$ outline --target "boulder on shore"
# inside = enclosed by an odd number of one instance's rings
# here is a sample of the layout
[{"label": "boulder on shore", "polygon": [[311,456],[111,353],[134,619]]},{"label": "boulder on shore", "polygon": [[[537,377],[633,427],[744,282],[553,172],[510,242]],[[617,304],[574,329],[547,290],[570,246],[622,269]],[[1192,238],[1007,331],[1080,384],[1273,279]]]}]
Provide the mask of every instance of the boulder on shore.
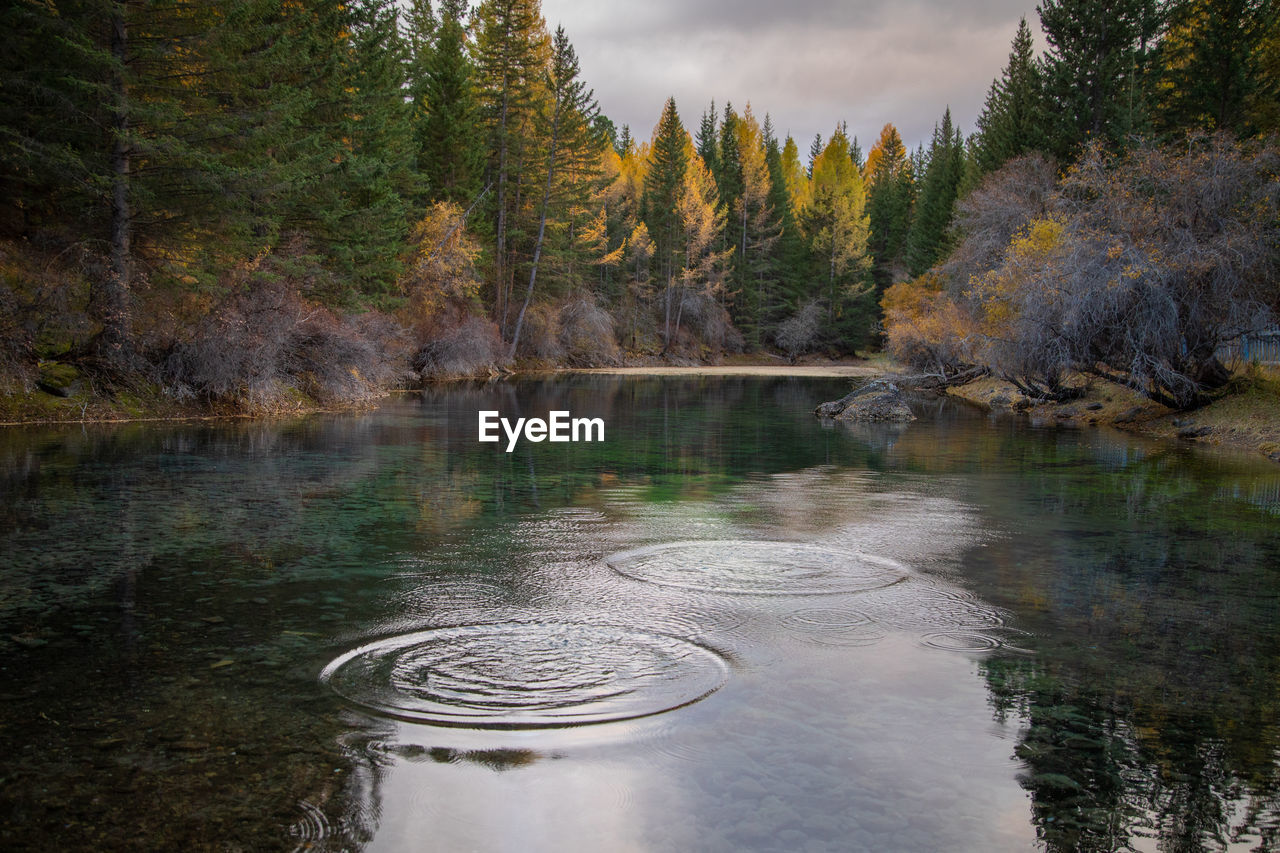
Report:
[{"label": "boulder on shore", "polygon": [[839,400],[821,404],[814,411],[820,417],[844,420],[908,422],[916,419],[907,405],[899,388],[887,379],[875,379],[861,386]]}]

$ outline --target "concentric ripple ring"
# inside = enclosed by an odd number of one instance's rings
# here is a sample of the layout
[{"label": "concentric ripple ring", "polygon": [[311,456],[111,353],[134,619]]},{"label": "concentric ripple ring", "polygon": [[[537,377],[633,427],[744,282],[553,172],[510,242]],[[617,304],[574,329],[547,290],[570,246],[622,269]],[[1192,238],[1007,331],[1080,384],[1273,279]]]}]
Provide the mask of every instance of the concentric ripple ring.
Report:
[{"label": "concentric ripple ring", "polygon": [[889,586],[907,579],[906,569],[894,561],[858,552],[839,550],[801,543],[766,541],[729,540],[676,542],[620,552],[606,558],[606,563],[616,572],[636,580],[699,591],[748,595],[807,595],[856,593]]},{"label": "concentric ripple ring", "polygon": [[375,712],[414,722],[473,728],[534,728],[563,727],[637,718],[675,709],[702,699],[726,683],[728,664],[714,650],[676,637],[609,626],[572,623],[510,622],[441,628],[386,638],[351,650],[332,661],[319,676],[342,697]]}]

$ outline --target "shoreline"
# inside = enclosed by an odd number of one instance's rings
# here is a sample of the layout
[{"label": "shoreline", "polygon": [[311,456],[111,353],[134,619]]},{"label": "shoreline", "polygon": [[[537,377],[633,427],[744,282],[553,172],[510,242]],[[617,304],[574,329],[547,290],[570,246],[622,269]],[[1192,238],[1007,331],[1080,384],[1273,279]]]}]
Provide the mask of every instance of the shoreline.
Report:
[{"label": "shoreline", "polygon": [[[1187,412],[1171,411],[1125,387],[1095,378],[1087,381],[1081,398],[1061,403],[1037,402],[1026,399],[1010,383],[987,376],[941,391],[946,395],[985,411],[1021,415],[1035,425],[1062,428],[1109,427],[1137,436],[1178,444],[1223,448],[1257,454],[1280,464],[1280,372],[1263,371],[1238,380],[1235,389],[1200,409]],[[879,357],[868,361],[797,364],[753,363],[678,366],[662,365],[587,368],[564,367],[517,370],[502,375],[431,380],[419,387],[386,389],[375,398],[344,404],[301,404],[259,411],[220,411],[158,398],[144,400],[131,394],[126,402],[100,397],[91,399],[55,397],[39,390],[6,396],[0,428],[43,427],[229,421],[268,421],[328,414],[342,414],[377,409],[381,400],[443,383],[580,375],[650,377],[776,377],[858,379],[881,377],[894,381],[893,364]],[[22,411],[40,411],[34,417],[21,417]]]},{"label": "shoreline", "polygon": [[587,368],[534,366],[492,374],[425,379],[420,386],[381,389],[375,396],[345,403],[309,402],[295,395],[289,404],[252,410],[237,410],[233,403],[204,405],[173,400],[155,392],[126,391],[114,396],[79,393],[63,397],[36,388],[0,396],[0,428],[108,424],[250,420],[269,420],[323,414],[347,413],[377,409],[380,400],[393,395],[418,392],[424,388],[451,383],[571,375],[668,376],[791,376],[809,378],[858,378],[882,374],[885,363],[878,361],[784,364],[745,362],[738,364],[702,365],[664,365]]},{"label": "shoreline", "polygon": [[599,368],[565,368],[548,371],[552,374],[576,374],[632,376],[735,376],[823,378],[851,378],[875,376],[883,373],[882,368],[866,364],[833,363],[829,365],[773,365],[759,364],[692,366],[621,367]]},{"label": "shoreline", "polygon": [[1006,412],[1025,416],[1032,424],[1062,428],[1109,427],[1131,435],[1187,446],[1194,445],[1204,448],[1220,448],[1257,454],[1280,464],[1280,377],[1273,377],[1269,371],[1260,371],[1233,379],[1235,387],[1199,409],[1181,411],[1169,409],[1124,386],[1093,377],[1084,382],[1085,393],[1077,399],[1063,402],[1036,402],[1023,397],[1011,383],[987,376],[945,390],[945,394],[989,412]]}]

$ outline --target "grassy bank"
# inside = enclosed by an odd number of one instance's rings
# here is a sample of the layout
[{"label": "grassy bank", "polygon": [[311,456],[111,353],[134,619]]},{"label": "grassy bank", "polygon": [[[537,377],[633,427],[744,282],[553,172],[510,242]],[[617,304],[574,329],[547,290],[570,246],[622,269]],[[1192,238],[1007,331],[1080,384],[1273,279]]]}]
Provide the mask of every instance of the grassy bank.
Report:
[{"label": "grassy bank", "polygon": [[125,422],[274,417],[294,416],[330,411],[355,411],[376,407],[377,397],[341,403],[318,401],[295,389],[290,389],[257,406],[247,403],[180,401],[164,393],[159,387],[139,382],[127,388],[112,387],[82,377],[72,387],[59,389],[66,395],[39,388],[10,388],[0,394],[0,426],[81,423],[121,423]]}]

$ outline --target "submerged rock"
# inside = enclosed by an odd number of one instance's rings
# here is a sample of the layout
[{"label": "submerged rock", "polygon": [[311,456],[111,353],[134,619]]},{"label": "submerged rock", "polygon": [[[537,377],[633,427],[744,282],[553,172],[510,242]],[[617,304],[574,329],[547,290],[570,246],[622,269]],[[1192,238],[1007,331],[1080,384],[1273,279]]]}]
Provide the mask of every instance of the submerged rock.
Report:
[{"label": "submerged rock", "polygon": [[823,403],[814,410],[819,417],[844,420],[908,422],[917,419],[907,405],[899,388],[893,383],[885,379],[876,379],[858,388],[839,400]]}]

